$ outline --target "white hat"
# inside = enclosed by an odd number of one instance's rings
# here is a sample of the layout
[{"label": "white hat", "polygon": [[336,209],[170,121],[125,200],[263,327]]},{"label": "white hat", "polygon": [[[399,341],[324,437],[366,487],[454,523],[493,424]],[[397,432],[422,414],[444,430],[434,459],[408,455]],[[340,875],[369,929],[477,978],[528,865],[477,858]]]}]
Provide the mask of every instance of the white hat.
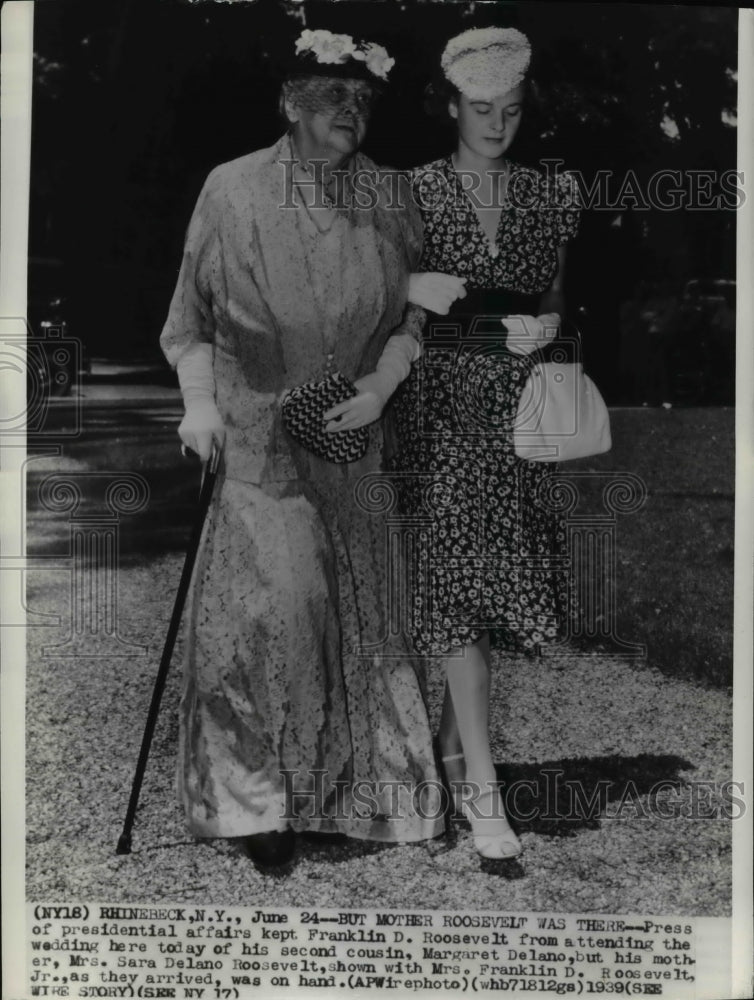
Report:
[{"label": "white hat", "polygon": [[514,28],[492,28],[470,29],[454,37],[447,43],[441,59],[441,67],[447,79],[463,94],[473,100],[488,100],[507,93],[521,83],[529,66],[531,51],[530,43],[523,33]]}]

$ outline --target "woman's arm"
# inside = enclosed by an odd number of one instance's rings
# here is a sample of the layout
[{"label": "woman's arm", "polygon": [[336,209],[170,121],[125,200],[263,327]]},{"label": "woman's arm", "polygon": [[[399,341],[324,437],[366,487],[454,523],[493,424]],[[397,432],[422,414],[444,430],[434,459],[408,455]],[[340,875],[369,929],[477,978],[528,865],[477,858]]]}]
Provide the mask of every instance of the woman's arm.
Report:
[{"label": "woman's arm", "polygon": [[539,314],[557,313],[562,318],[565,312],[564,281],[567,247],[563,245],[557,248],[558,269],[552,284],[541,296],[538,309]]},{"label": "woman's arm", "polygon": [[557,247],[558,268],[552,284],[541,296],[538,305],[538,316],[516,316],[506,318],[503,325],[508,330],[507,346],[515,353],[526,354],[544,346],[555,337],[560,326],[565,312],[564,285],[566,254],[566,245]]},{"label": "woman's arm", "polygon": [[455,300],[466,296],[465,285],[465,279],[453,275],[437,272],[419,272],[410,274],[408,290],[408,299],[410,303],[432,312],[442,315],[447,315],[451,306]]},{"label": "woman's arm", "polygon": [[226,436],[222,418],[215,403],[215,384],[213,368],[213,348],[210,343],[194,342],[184,349],[177,360],[176,369],[184,403],[185,415],[177,431],[183,444],[199,455],[202,461],[208,461],[215,441],[221,450]]},{"label": "woman's arm", "polygon": [[409,303],[406,309],[402,323],[387,341],[374,371],[357,380],[354,384],[358,391],[358,395],[335,406],[323,414],[328,423],[325,430],[330,433],[359,428],[373,422],[379,418],[387,402],[400,383],[408,376],[412,365],[421,355],[420,337],[426,317],[423,309]]},{"label": "woman's arm", "polygon": [[445,316],[456,299],[465,297],[464,280],[453,275],[433,272],[419,273],[409,275],[407,306],[402,323],[387,341],[374,371],[355,382],[359,395],[324,414],[327,419],[340,416],[340,420],[329,425],[327,429],[332,432],[359,427],[378,419],[389,398],[409,373],[412,365],[421,354],[421,337],[426,318],[426,309]]},{"label": "woman's arm", "polygon": [[219,224],[217,202],[215,195],[218,183],[217,171],[213,171],[208,177],[199,195],[186,233],[180,270],[165,324],[160,337],[160,345],[170,365],[175,367],[182,353],[190,346],[197,343],[214,343],[214,323],[210,275],[220,267],[220,253],[217,229]]},{"label": "woman's arm", "polygon": [[213,368],[214,323],[209,275],[218,264],[217,217],[212,191],[215,177],[214,171],[205,183],[194,210],[185,241],[182,264],[169,312],[160,340],[166,358],[176,370],[185,406],[185,416],[177,431],[183,444],[193,450],[205,461],[209,459],[214,440],[221,448],[224,440],[223,422],[215,403],[215,386]]}]

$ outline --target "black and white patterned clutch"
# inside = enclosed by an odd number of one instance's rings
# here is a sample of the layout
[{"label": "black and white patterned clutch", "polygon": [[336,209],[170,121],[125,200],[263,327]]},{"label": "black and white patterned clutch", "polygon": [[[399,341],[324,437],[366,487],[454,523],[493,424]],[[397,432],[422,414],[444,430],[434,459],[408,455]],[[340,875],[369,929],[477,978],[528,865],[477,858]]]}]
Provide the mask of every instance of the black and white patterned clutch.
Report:
[{"label": "black and white patterned clutch", "polygon": [[308,382],[289,391],[282,401],[282,417],[287,431],[293,438],[317,456],[331,462],[342,464],[357,461],[365,455],[368,447],[368,429],[364,427],[330,434],[326,432],[323,413],[337,404],[358,394],[356,387],[339,372],[335,372],[318,381]]}]

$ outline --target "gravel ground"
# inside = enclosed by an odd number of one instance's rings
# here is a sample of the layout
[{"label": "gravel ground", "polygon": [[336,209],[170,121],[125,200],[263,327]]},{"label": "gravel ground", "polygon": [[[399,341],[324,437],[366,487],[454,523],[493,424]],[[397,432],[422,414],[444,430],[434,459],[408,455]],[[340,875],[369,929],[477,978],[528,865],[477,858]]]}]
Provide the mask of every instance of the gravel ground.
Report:
[{"label": "gravel ground", "polygon": [[[371,907],[720,915],[730,914],[730,822],[720,818],[662,817],[656,801],[694,806],[691,780],[721,783],[731,778],[730,694],[664,674],[644,662],[593,655],[496,660],[496,693],[493,718],[495,754],[505,781],[531,781],[518,801],[523,817],[519,825],[525,851],[521,861],[493,864],[477,858],[467,829],[455,826],[447,837],[424,845],[390,846],[353,842],[325,845],[300,841],[294,863],[280,875],[261,875],[228,840],[193,842],[184,829],[173,791],[179,669],[171,673],[144,786],[131,856],[115,856],[150,694],[183,557],[171,553],[138,565],[120,567],[120,636],[148,645],[149,655],[125,660],[94,655],[84,660],[41,655],[53,630],[31,628],[27,684],[27,897],[34,901],[168,901],[201,904]],[[561,819],[554,803],[567,803],[567,782],[580,782],[588,795],[602,783],[607,799],[593,819]],[[29,588],[30,608],[63,614],[59,575],[32,571]],[[436,716],[442,680],[430,673],[430,708]],[[696,801],[707,815],[720,805],[719,794]],[[666,791],[658,797],[650,790],[662,780]]]},{"label": "gravel ground", "polygon": [[[80,473],[138,470],[149,481],[150,502],[140,514],[125,519],[120,544],[118,621],[122,638],[148,646],[148,654],[125,660],[89,649],[87,659],[42,655],[42,645],[61,641],[66,630],[30,628],[27,685],[27,896],[34,901],[163,901],[249,905],[339,906],[704,915],[729,915],[731,889],[730,822],[719,817],[720,795],[700,795],[691,781],[722,783],[731,778],[730,664],[732,549],[733,412],[719,409],[613,411],[614,451],[583,465],[592,470],[630,469],[648,484],[651,496],[640,516],[620,519],[617,574],[619,635],[648,643],[648,659],[621,659],[599,655],[497,660],[492,723],[501,779],[527,783],[517,801],[524,852],[521,861],[494,865],[475,856],[467,828],[454,827],[446,838],[420,845],[388,846],[356,842],[325,845],[300,840],[294,864],[278,876],[260,874],[230,841],[194,842],[186,833],[173,791],[180,649],[176,653],[149,762],[130,856],[115,855],[144,723],[180,571],[187,526],[195,505],[196,471],[180,460],[175,442],[178,409],[166,405],[126,411],[105,408],[86,413],[85,433],[66,446],[64,456],[35,457],[30,464],[28,542],[31,555],[64,556],[69,544],[67,518],[41,509],[34,495],[39,478],[49,471]],[[28,574],[28,608],[70,618],[64,575],[32,568]],[[574,783],[587,795],[603,790],[599,811],[591,819],[563,819]],[[430,709],[436,719],[443,684],[438,670],[429,675]]]}]

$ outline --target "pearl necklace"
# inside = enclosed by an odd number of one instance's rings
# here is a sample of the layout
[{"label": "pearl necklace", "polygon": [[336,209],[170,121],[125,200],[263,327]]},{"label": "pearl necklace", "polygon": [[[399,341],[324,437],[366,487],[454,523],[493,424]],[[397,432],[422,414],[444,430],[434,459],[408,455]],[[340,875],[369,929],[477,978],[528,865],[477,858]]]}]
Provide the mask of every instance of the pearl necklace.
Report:
[{"label": "pearl necklace", "polygon": [[[307,185],[310,185],[312,181],[317,184],[317,191],[321,198],[321,204],[326,208],[330,210],[334,210],[338,208],[338,204],[330,192],[334,187],[337,192],[338,184],[338,177],[331,172],[329,181],[324,182],[324,171],[320,172],[321,180],[318,179],[317,173],[316,169],[311,169],[305,165],[303,161],[299,161],[299,166],[303,171],[307,178]],[[297,185],[307,207],[311,210],[311,207],[305,197],[300,182]],[[314,202],[316,206],[315,210],[321,206],[316,205],[317,198],[315,193]]]}]

